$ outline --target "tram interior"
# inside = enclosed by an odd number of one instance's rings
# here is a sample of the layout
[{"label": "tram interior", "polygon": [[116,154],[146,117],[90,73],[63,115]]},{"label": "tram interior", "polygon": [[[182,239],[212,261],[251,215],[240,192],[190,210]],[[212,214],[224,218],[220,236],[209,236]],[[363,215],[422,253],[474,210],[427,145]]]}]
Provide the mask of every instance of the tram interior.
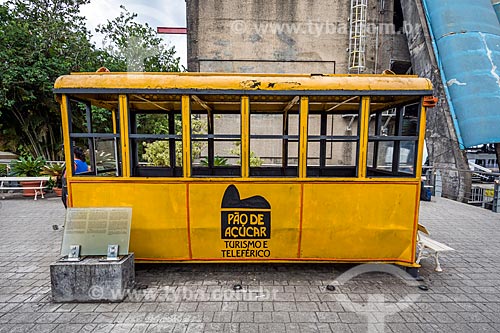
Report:
[{"label": "tram interior", "polygon": [[[182,138],[181,95],[161,94],[128,94],[129,118],[127,122],[130,139],[131,175],[141,177],[182,177],[183,149]],[[307,177],[357,177],[360,133],[361,96],[351,95],[341,96],[309,96],[307,163]],[[190,111],[192,175],[196,177],[213,176],[241,176],[241,95],[198,94],[190,96]],[[250,177],[298,177],[300,117],[299,113],[300,95],[249,95],[250,130],[249,135]],[[420,96],[370,96],[370,113],[367,160],[367,174],[371,177],[414,177],[418,143],[420,107]],[[87,149],[92,170],[87,174],[101,176],[121,176],[120,125],[118,94],[77,94],[70,96],[70,111],[72,144]]]}]

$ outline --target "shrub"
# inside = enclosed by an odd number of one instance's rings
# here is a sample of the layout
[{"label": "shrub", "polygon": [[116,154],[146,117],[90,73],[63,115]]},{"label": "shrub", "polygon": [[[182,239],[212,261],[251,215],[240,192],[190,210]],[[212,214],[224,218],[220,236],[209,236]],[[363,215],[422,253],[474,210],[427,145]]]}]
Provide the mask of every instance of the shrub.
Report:
[{"label": "shrub", "polygon": [[40,176],[42,171],[45,164],[45,160],[41,157],[34,158],[33,156],[28,156],[26,157],[21,157],[17,160],[11,164],[11,168],[13,175],[18,176],[33,177]]}]

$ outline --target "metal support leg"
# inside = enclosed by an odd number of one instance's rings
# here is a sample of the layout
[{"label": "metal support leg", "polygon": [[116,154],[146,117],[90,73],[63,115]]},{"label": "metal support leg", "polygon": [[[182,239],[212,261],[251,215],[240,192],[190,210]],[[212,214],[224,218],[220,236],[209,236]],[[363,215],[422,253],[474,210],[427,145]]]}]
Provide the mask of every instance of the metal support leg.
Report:
[{"label": "metal support leg", "polygon": [[435,271],[438,272],[442,272],[442,270],[439,260],[439,252],[435,252],[434,255],[436,266]]},{"label": "metal support leg", "polygon": [[423,260],[423,256],[424,246],[421,244],[420,243],[418,252],[417,256],[416,263],[419,264],[421,260],[422,258]]},{"label": "metal support leg", "polygon": [[422,280],[422,278],[419,274],[419,268],[411,267],[407,268],[406,267],[406,272],[409,274],[418,281]]}]

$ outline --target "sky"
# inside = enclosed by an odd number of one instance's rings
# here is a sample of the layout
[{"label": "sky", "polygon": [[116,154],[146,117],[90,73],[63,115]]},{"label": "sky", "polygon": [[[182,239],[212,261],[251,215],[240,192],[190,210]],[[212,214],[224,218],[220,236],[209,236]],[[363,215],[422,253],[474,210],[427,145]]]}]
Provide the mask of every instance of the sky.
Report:
[{"label": "sky", "polygon": [[[81,14],[87,18],[87,27],[91,32],[93,36],[92,40],[98,47],[102,46],[102,37],[94,31],[98,24],[102,24],[120,15],[120,5],[124,5],[128,11],[138,14],[136,20],[141,23],[148,23],[151,27],[155,28],[159,26],[168,27],[186,27],[185,0],[91,0],[90,4],[81,7]],[[187,46],[186,35],[159,35],[166,41],[169,46],[175,46],[177,56],[181,58],[181,65],[187,66]]]}]

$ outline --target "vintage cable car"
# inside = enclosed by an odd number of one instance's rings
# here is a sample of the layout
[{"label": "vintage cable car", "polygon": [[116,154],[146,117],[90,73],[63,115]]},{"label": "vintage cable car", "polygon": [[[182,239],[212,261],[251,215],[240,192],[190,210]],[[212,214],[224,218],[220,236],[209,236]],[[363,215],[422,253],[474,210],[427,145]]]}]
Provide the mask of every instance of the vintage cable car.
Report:
[{"label": "vintage cable car", "polygon": [[61,105],[66,163],[74,168],[73,146],[79,146],[87,151],[90,172],[78,174],[67,171],[68,205],[72,207],[133,207],[130,246],[138,261],[167,262],[387,262],[416,268],[415,257],[426,111],[433,89],[429,80],[412,76],[382,75],[307,75],[190,73],[77,73],[57,78],[54,91]]}]

